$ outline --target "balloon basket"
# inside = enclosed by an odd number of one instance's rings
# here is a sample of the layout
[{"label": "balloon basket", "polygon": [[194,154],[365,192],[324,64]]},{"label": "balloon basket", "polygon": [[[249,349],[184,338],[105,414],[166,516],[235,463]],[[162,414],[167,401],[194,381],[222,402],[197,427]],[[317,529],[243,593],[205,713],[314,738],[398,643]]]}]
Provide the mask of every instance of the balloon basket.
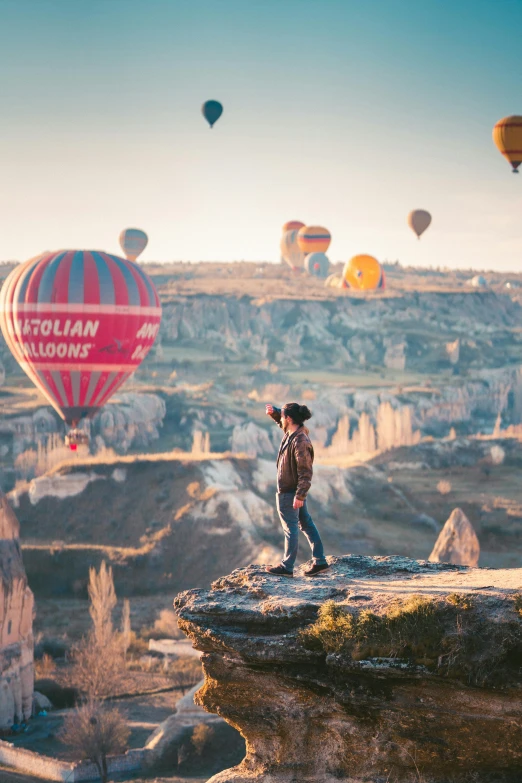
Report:
[{"label": "balloon basket", "polygon": [[89,438],[88,433],[82,430],[76,429],[72,429],[65,435],[65,443],[71,451],[77,451],[78,445],[87,445],[89,442]]}]

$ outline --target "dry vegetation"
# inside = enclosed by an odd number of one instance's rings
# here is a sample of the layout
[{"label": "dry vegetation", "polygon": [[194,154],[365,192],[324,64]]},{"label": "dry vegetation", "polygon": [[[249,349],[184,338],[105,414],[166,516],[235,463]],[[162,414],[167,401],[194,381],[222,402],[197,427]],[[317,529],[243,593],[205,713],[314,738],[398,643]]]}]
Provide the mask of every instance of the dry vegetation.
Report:
[{"label": "dry vegetation", "polygon": [[508,601],[508,614],[512,614],[512,618],[487,623],[475,609],[472,598],[465,594],[452,593],[445,598],[437,600],[414,595],[404,600],[393,600],[380,614],[367,610],[354,611],[331,600],[320,608],[317,621],[299,634],[304,647],[344,656],[353,661],[372,659],[393,659],[397,665],[403,662],[423,667],[440,676],[464,681],[469,684],[483,686],[503,687],[520,683],[520,670],[519,663],[522,658],[522,624],[516,616],[518,597],[513,595]]}]

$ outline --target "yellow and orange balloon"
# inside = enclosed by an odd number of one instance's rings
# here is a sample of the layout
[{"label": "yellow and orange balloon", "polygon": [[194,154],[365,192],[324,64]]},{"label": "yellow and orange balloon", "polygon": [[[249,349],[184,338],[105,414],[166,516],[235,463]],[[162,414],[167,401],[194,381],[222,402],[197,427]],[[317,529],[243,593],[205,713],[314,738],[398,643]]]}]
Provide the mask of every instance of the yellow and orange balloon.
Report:
[{"label": "yellow and orange balloon", "polygon": [[352,288],[356,290],[370,290],[383,289],[385,286],[385,277],[383,268],[375,258],[369,255],[356,255],[349,260],[345,265],[342,277],[342,286]]},{"label": "yellow and orange balloon", "polygon": [[513,115],[504,118],[497,122],[493,129],[493,140],[499,151],[506,159],[511,164],[513,173],[519,173],[518,168],[522,162],[522,116],[518,115]]}]

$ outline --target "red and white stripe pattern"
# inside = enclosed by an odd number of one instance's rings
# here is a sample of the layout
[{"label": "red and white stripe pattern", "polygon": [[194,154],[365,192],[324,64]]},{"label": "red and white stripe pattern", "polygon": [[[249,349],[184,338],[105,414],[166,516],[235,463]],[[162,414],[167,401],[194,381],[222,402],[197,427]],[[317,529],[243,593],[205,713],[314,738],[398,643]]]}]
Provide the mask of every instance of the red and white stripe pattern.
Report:
[{"label": "red and white stripe pattern", "polygon": [[0,293],[0,327],[10,349],[22,368],[64,419],[70,424],[74,424],[84,417],[93,415],[137,368],[150,349],[159,330],[161,318],[161,307],[157,292],[151,280],[139,266],[131,261],[97,251],[71,251],[44,254],[15,268],[5,282]]}]

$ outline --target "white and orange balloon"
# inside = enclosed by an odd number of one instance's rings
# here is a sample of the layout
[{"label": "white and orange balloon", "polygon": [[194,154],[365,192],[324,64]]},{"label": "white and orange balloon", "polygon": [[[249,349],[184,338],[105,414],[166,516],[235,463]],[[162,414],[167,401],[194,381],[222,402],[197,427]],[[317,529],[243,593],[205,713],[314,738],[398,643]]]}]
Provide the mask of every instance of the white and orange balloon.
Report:
[{"label": "white and orange balloon", "polygon": [[294,270],[296,270],[303,267],[306,254],[301,250],[297,242],[298,233],[298,229],[292,229],[285,231],[281,238],[280,245],[281,254],[285,262]]}]

